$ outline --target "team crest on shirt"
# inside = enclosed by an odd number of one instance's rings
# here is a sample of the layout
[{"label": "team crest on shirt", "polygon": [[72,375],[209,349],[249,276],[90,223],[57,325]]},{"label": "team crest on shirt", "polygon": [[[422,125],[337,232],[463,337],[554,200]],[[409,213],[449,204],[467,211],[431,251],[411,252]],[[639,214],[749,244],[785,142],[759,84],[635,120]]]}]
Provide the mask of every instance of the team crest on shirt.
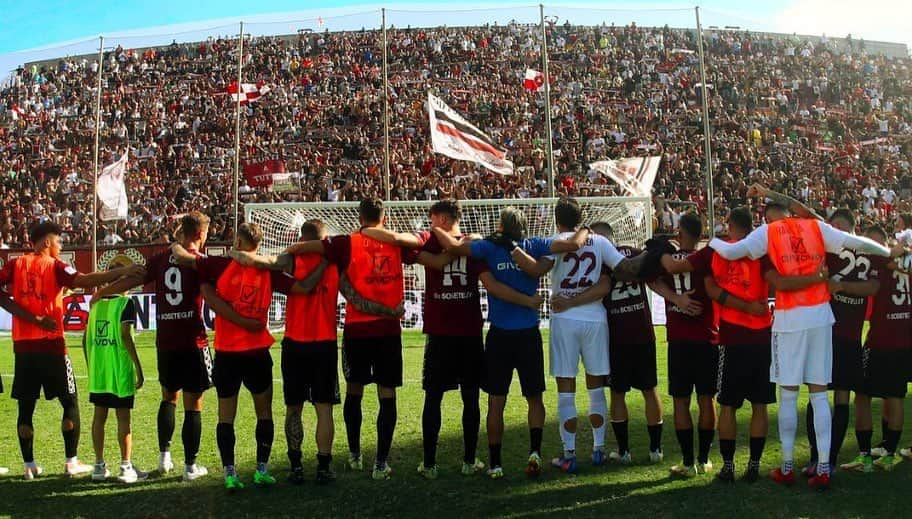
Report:
[{"label": "team crest on shirt", "polygon": [[255,285],[242,285],[240,292],[240,298],[242,303],[249,304],[254,304],[255,302],[259,287]]},{"label": "team crest on shirt", "polygon": [[372,257],[373,265],[373,270],[374,274],[383,275],[388,275],[390,272],[390,267],[391,257],[386,255],[375,255]]},{"label": "team crest on shirt", "polygon": [[807,250],[804,244],[803,238],[799,236],[789,236],[791,251],[796,255],[803,256],[807,256],[808,254]]}]

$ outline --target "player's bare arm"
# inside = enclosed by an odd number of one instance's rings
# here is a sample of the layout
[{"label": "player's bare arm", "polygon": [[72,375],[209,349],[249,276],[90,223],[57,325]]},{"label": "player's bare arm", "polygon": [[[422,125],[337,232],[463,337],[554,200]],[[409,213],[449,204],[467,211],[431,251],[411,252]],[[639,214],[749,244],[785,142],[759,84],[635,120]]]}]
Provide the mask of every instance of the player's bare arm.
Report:
[{"label": "player's bare arm", "polygon": [[289,272],[293,269],[294,263],[294,255],[287,252],[284,252],[277,256],[263,256],[250,251],[243,251],[236,249],[231,249],[228,256],[240,264],[244,266],[252,267],[261,269],[285,272]]},{"label": "player's bare arm", "polygon": [[479,275],[479,279],[487,291],[489,295],[513,304],[538,310],[545,299],[539,294],[529,295],[519,292],[502,283],[498,282],[490,272],[485,272]]},{"label": "player's bare arm", "polygon": [[144,376],[139,358],[136,349],[133,337],[132,330],[133,325],[130,323],[121,323],[121,335],[123,339],[125,348],[129,355],[134,366],[136,379],[135,384],[135,388],[138,390],[144,385]]},{"label": "player's bare arm", "polygon": [[647,286],[666,300],[672,303],[687,315],[696,316],[701,314],[703,310],[702,304],[690,298],[690,295],[694,292],[693,290],[678,294],[664,282],[660,280],[655,280],[647,283]]},{"label": "player's bare arm", "polygon": [[807,275],[783,276],[774,269],[767,270],[764,276],[765,280],[777,291],[794,291],[801,290],[819,283],[827,281],[829,276],[826,264],[822,263],[817,271]]},{"label": "player's bare arm", "polygon": [[432,231],[445,251],[454,256],[471,256],[470,244],[470,240],[459,240],[455,237],[450,235],[448,231],[438,227],[433,227]]},{"label": "player's bare arm", "polygon": [[721,288],[711,276],[704,277],[704,283],[707,294],[711,299],[724,306],[738,310],[751,315],[764,315],[770,310],[767,301],[748,301],[740,298]]},{"label": "player's bare arm", "polygon": [[409,249],[416,249],[422,246],[423,244],[419,237],[411,233],[398,233],[387,229],[372,227],[368,227],[361,230],[363,235],[378,241],[392,244]]},{"label": "player's bare arm", "polygon": [[316,268],[303,279],[295,282],[290,291],[293,294],[307,294],[311,293],[321,280],[325,271],[329,264],[325,257],[316,267]]},{"label": "player's bare arm", "polygon": [[418,254],[417,263],[428,268],[441,271],[454,260],[454,256],[446,252],[434,254],[424,251]]},{"label": "player's bare arm", "polygon": [[74,288],[92,288],[112,282],[124,276],[142,278],[145,274],[145,266],[135,264],[130,266],[117,268],[101,272],[96,272],[88,274],[78,273],[73,281]]},{"label": "player's bare arm", "polygon": [[560,313],[574,307],[600,301],[610,294],[613,284],[611,277],[607,275],[602,275],[597,283],[585,289],[584,291],[569,298],[561,295],[551,297],[551,308],[553,313]]},{"label": "player's bare arm", "polygon": [[810,218],[820,220],[825,220],[821,216],[807,206],[795,199],[787,195],[773,191],[769,189],[761,184],[755,183],[748,189],[747,197],[764,197],[784,207],[788,208],[790,212],[796,216],[803,218]]},{"label": "player's bare arm", "polygon": [[121,294],[142,285],[144,277],[142,276],[125,276],[109,284],[105,285],[95,292],[92,302],[99,300],[104,297]]},{"label": "player's bare arm", "polygon": [[527,253],[520,247],[515,247],[511,252],[511,257],[520,269],[531,277],[536,278],[543,276],[552,269],[554,262],[552,259],[545,257],[540,258],[536,260]]},{"label": "player's bare arm", "polygon": [[368,299],[361,295],[348,280],[347,275],[343,274],[339,280],[339,292],[344,296],[347,301],[360,311],[366,313],[379,316],[397,318],[404,315],[404,306],[401,302],[399,306],[392,308]]},{"label": "player's bare arm", "polygon": [[286,248],[285,253],[292,255],[299,255],[311,253],[324,254],[325,252],[325,248],[322,240],[309,240],[311,241],[300,242],[293,244]]},{"label": "player's bare arm", "polygon": [[55,321],[50,316],[36,316],[16,303],[13,299],[4,292],[0,291],[0,308],[4,309],[13,316],[24,321],[37,326],[46,331],[57,331],[57,325]]},{"label": "player's bare arm", "polygon": [[197,261],[197,256],[188,251],[185,247],[178,242],[176,242],[171,244],[170,248],[171,254],[175,261],[178,265],[196,269]]},{"label": "player's bare arm", "polygon": [[233,323],[249,331],[257,332],[261,330],[267,326],[265,322],[255,319],[245,317],[241,315],[226,301],[218,295],[215,287],[208,283],[200,283],[200,292],[208,305],[215,313]]},{"label": "player's bare arm", "polygon": [[661,259],[661,266],[670,274],[677,274],[693,272],[694,268],[692,264],[685,259],[676,259],[670,254],[664,254]]},{"label": "player's bare arm", "polygon": [[576,231],[572,237],[568,239],[556,239],[552,241],[550,248],[551,252],[556,254],[576,251],[584,245],[589,237],[589,230],[586,226]]},{"label": "player's bare arm", "polygon": [[638,256],[631,258],[626,258],[623,260],[612,270],[613,276],[617,281],[632,282],[640,281],[639,275],[643,267],[646,262],[648,253],[645,251]]}]

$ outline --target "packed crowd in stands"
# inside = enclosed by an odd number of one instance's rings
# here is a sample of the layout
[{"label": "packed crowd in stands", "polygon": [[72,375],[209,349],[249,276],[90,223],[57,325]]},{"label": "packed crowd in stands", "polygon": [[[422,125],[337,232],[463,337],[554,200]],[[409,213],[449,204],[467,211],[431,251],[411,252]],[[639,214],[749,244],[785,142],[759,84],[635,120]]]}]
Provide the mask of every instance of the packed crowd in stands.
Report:
[{"label": "packed crowd in stands", "polygon": [[[756,180],[792,195],[825,212],[841,205],[864,212],[866,222],[885,221],[893,211],[908,211],[912,202],[912,59],[867,55],[863,41],[852,41],[850,52],[837,52],[832,42],[731,31],[705,31],[717,214],[720,218],[731,205],[745,203],[748,186]],[[391,199],[540,197],[547,193],[547,150],[542,93],[522,88],[525,68],[541,69],[538,26],[511,25],[462,28],[389,30],[390,140]],[[582,27],[557,23],[548,27],[556,191],[578,196],[621,195],[617,186],[588,167],[595,160],[651,154],[664,156],[653,190],[659,229],[672,229],[680,212],[692,207],[705,208],[702,125],[695,31],[606,25]],[[132,149],[127,181],[131,217],[125,222],[102,222],[97,236],[103,244],[162,242],[179,215],[196,208],[212,216],[211,240],[231,240],[234,106],[225,89],[236,75],[236,40],[212,39],[205,42],[137,50],[117,48],[106,53],[103,66],[101,161],[108,164],[128,146]],[[281,159],[301,188],[280,192],[240,185],[241,202],[342,201],[383,194],[383,94],[381,41],[377,30],[253,38],[245,58],[244,81],[270,84],[271,92],[243,108],[240,162]],[[35,220],[52,219],[63,225],[69,245],[89,243],[98,62],[83,57],[19,69],[17,79],[0,96],[0,248],[28,246],[26,227]],[[516,173],[506,177],[431,152],[424,100],[430,90],[507,148]]]}]

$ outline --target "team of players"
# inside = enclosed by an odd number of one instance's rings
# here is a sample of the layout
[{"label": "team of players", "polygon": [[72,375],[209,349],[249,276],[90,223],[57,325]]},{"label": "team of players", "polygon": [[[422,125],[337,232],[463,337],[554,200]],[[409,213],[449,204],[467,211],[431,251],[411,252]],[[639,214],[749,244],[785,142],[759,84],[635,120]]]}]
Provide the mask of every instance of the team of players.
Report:
[{"label": "team of players", "polygon": [[[802,383],[810,387],[809,422],[816,453],[805,470],[812,486],[825,488],[847,426],[848,391],[856,391],[859,457],[843,468],[870,471],[872,463],[870,397],[885,398],[885,435],[880,466],[892,468],[901,429],[910,342],[909,266],[891,258],[903,251],[884,248],[885,233],[877,228],[868,232],[875,241],[854,236],[852,213],[837,211],[830,226],[815,222],[803,206],[772,192],[765,224],[754,231],[748,211],[733,209],[729,223],[731,242],[716,241],[696,251],[702,225],[695,215],[682,217],[678,251],[660,255],[667,246],[651,244],[648,253],[611,244],[611,227],[603,222],[581,229],[582,213],[576,201],[563,198],[555,208],[557,237],[525,238],[525,214],[511,207],[502,211],[497,233],[484,239],[463,236],[459,228],[460,209],[457,201],[440,201],[430,208],[432,231],[403,235],[384,230],[382,201],[365,199],[360,205],[361,230],[350,235],[327,237],[320,221],[306,222],[300,240],[278,258],[255,255],[262,236],[256,225],[242,224],[231,258],[205,257],[202,253],[209,219],[196,212],[182,218],[178,244],[152,259],[146,271],[132,266],[83,276],[57,260],[59,229],[44,223],[33,230],[36,253],[9,262],[0,273],[0,284],[9,286],[13,298],[0,301],[14,316],[15,381],[12,395],[19,401],[19,435],[27,479],[41,473],[31,453],[31,418],[40,388],[63,404],[67,475],[92,471],[76,459],[79,425],[75,386],[62,335],[61,287],[106,285],[95,297],[100,300],[144,283],[154,283],[158,302],[158,361],[162,394],[158,422],[161,473],[173,469],[170,453],[177,399],[183,391],[184,480],[194,480],[208,472],[195,462],[202,429],[200,413],[204,391],[214,383],[218,398],[217,438],[228,490],[243,488],[234,464],[234,421],[241,384],[253,394],[256,416],[257,467],[253,480],[261,486],[276,483],[267,466],[273,441],[271,336],[265,328],[273,291],[289,295],[282,358],[290,481],[303,482],[301,413],[305,401],[316,408],[317,482],[331,482],[332,406],[339,403],[335,302],[340,291],[348,302],[341,355],[347,390],[343,409],[352,469],[363,469],[360,441],[363,386],[377,384],[379,404],[374,479],[390,478],[389,455],[397,419],[396,388],[402,385],[401,329],[403,263],[419,263],[426,268],[423,438],[425,456],[418,473],[431,480],[437,476],[436,450],[444,391],[460,388],[463,403],[464,475],[485,470],[476,453],[480,421],[479,388],[489,393],[487,424],[490,478],[502,477],[503,412],[515,369],[529,409],[530,448],[526,471],[532,477],[542,472],[544,357],[538,319],[538,277],[551,272],[553,312],[549,347],[550,371],[558,386],[558,418],[563,451],[551,464],[568,473],[577,471],[575,383],[580,359],[585,369],[593,440],[592,463],[631,463],[625,394],[635,387],[644,394],[651,462],[662,461],[662,413],[657,393],[655,339],[645,286],[667,299],[669,391],[674,400],[674,426],[684,459],[671,472],[687,478],[713,469],[708,456],[717,426],[713,399],[718,392],[721,481],[734,481],[735,412],[747,399],[752,405],[748,481],[757,480],[768,424],[766,405],[775,401],[774,383],[781,385],[779,426],[784,460],[772,479],[789,484],[794,481],[792,453],[797,422],[797,389]],[[200,311],[202,297],[216,311],[214,362],[210,358]],[[488,290],[490,331],[483,340],[479,280]],[[96,407],[132,407],[132,400],[92,393]],[[863,348],[861,333],[867,295],[875,295],[870,332]],[[696,391],[698,406],[698,451],[695,459],[690,401]],[[605,430],[609,416],[618,448],[605,456]],[[771,284],[777,293],[775,321],[766,302]],[[831,419],[826,387],[836,389],[836,407]],[[603,389],[608,386],[612,395],[610,413]],[[789,217],[787,203],[802,218]],[[661,262],[662,273],[648,264]]]}]

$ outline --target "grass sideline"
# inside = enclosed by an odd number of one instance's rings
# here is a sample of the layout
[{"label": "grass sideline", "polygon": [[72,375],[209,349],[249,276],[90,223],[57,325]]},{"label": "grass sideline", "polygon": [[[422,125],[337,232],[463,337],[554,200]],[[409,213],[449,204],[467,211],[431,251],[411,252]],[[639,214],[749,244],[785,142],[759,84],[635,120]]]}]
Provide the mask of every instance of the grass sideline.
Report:
[{"label": "grass sideline", "polygon": [[[522,472],[529,447],[524,407],[515,378],[509,403],[504,448],[506,479],[498,481],[459,475],[462,448],[459,393],[451,393],[445,398],[439,455],[440,477],[435,481],[424,481],[415,472],[421,457],[421,411],[423,398],[420,382],[424,337],[416,332],[404,333],[405,386],[399,392],[399,419],[390,462],[395,471],[392,481],[373,482],[367,473],[348,473],[341,467],[347,451],[340,405],[336,409],[336,437],[333,462],[340,479],[330,487],[318,487],[311,482],[299,487],[284,484],[288,464],[285,452],[281,382],[275,385],[276,438],[271,465],[281,484],[269,490],[251,487],[230,497],[224,491],[215,439],[216,401],[214,390],[207,393],[203,418],[204,431],[199,462],[211,469],[210,477],[191,484],[180,483],[179,476],[157,477],[129,487],[114,483],[94,484],[87,478],[71,480],[62,477],[63,447],[59,430],[60,408],[56,402],[40,401],[35,418],[35,459],[45,467],[45,475],[34,481],[23,481],[16,431],[16,406],[7,394],[12,386],[13,357],[9,338],[0,338],[0,370],[7,393],[0,400],[0,464],[11,468],[10,474],[0,479],[0,517],[112,517],[127,514],[140,517],[285,516],[308,517],[452,517],[536,517],[567,513],[575,517],[618,515],[648,517],[702,516],[795,517],[843,517],[892,515],[890,501],[899,505],[912,481],[910,469],[901,464],[894,473],[838,474],[830,491],[822,495],[808,490],[802,481],[792,489],[779,488],[766,479],[756,484],[719,485],[708,477],[685,480],[669,479],[668,468],[681,459],[672,427],[670,398],[663,396],[665,461],[657,465],[648,464],[646,431],[641,396],[630,394],[632,466],[596,468],[582,462],[579,476],[569,476],[547,467],[539,480],[528,480]],[[157,463],[156,416],[159,399],[153,332],[137,334],[137,341],[148,384],[139,392],[134,413],[134,460],[138,467],[152,470]],[[238,465],[243,482],[251,482],[255,456],[253,408],[250,398],[243,396],[236,425]],[[83,461],[93,462],[90,434],[91,408],[85,388],[85,363],[76,338],[68,338],[80,389],[80,407],[83,420],[80,451]],[[559,452],[554,382],[549,378],[545,402],[548,410],[543,456],[548,459]],[[366,461],[372,460],[375,438],[376,396],[371,390],[365,394],[362,438]],[[313,409],[305,409],[305,466],[310,477],[315,467]],[[779,456],[774,407],[771,411],[771,432],[763,462],[763,474],[776,465]],[[747,408],[739,413],[738,470],[745,468],[747,459]],[[666,390],[664,327],[658,327],[660,394]],[[807,457],[803,410],[807,395],[802,392],[797,460],[800,465]],[[116,468],[118,456],[112,415],[108,423],[107,462]],[[577,445],[582,461],[587,458],[592,434],[583,418]],[[851,425],[842,453],[843,461],[855,455],[856,445]],[[177,463],[181,463],[180,413],[172,449]],[[483,419],[478,454],[487,461]],[[576,401],[582,417],[589,405],[583,391]],[[717,468],[722,465],[716,441],[710,456]],[[275,378],[279,378],[279,346],[273,348]],[[614,446],[613,434],[608,433],[608,447]],[[909,441],[908,427],[902,445]]]}]

